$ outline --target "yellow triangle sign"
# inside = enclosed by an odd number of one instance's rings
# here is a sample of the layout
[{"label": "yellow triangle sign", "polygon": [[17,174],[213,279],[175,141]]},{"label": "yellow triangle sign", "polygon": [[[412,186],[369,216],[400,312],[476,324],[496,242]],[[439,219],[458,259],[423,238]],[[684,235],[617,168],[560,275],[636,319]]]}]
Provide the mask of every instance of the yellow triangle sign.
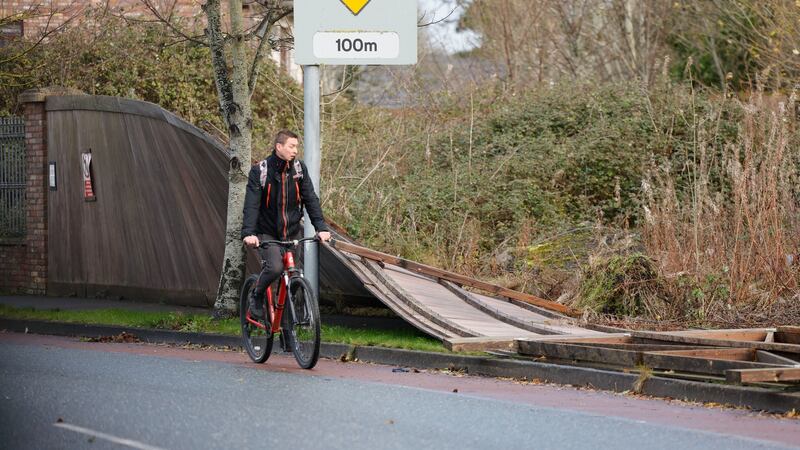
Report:
[{"label": "yellow triangle sign", "polygon": [[340,0],[354,15],[358,15],[361,11],[371,0]]}]

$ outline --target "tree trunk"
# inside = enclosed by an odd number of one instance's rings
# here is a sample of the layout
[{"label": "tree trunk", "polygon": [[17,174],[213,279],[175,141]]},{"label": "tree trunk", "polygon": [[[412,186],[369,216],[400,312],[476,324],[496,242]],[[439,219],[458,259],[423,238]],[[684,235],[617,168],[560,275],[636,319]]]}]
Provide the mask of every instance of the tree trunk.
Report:
[{"label": "tree trunk", "polygon": [[220,110],[228,129],[231,156],[228,175],[229,187],[225,239],[225,249],[218,291],[214,307],[214,317],[228,317],[234,315],[237,309],[240,290],[245,268],[245,255],[240,235],[242,224],[242,215],[247,176],[251,158],[251,137],[252,119],[245,49],[246,42],[243,30],[242,4],[241,0],[229,0],[230,31],[227,39],[230,43],[233,66],[229,78],[225,52],[226,38],[222,36],[220,14],[220,0],[209,0],[205,7],[208,20],[208,27],[206,31],[210,45],[216,85],[219,96]]}]

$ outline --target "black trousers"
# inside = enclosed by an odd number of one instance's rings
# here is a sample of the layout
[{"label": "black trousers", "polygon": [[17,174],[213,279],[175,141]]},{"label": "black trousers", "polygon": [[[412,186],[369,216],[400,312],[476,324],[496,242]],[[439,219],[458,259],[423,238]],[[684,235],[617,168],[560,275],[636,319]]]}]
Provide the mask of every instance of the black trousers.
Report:
[{"label": "black trousers", "polygon": [[[283,270],[283,255],[285,251],[283,247],[275,245],[271,245],[266,248],[259,248],[258,250],[262,263],[262,270],[255,288],[255,294],[259,297],[263,296],[265,290],[279,278]],[[273,236],[264,234],[258,236],[260,242],[271,240],[279,240]],[[288,240],[302,239],[302,233],[298,232],[295,236],[290,236]],[[296,252],[302,247],[298,247],[295,254],[295,259],[298,263],[301,255]],[[273,295],[278,294],[274,290]]]}]

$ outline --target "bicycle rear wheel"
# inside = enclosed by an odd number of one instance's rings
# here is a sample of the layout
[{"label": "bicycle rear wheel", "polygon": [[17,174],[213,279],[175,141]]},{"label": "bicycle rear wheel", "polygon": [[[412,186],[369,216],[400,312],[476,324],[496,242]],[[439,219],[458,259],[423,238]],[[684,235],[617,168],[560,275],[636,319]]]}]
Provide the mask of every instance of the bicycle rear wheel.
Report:
[{"label": "bicycle rear wheel", "polygon": [[[254,289],[259,275],[252,275],[245,280],[240,296],[240,319],[243,345],[251,360],[257,363],[264,363],[269,357],[271,353],[273,344],[274,336],[271,330],[271,312],[268,305],[264,304],[265,317],[260,319],[255,318],[251,313],[248,317],[249,307],[249,297]],[[265,328],[262,328],[249,321],[248,318],[257,322]],[[263,298],[258,301],[264,301]]]},{"label": "bicycle rear wheel", "polygon": [[321,330],[319,307],[316,296],[307,280],[299,277],[291,278],[289,289],[291,302],[289,311],[284,311],[290,315],[291,328],[289,330],[289,345],[299,366],[304,369],[310,369],[315,366],[319,358]]}]

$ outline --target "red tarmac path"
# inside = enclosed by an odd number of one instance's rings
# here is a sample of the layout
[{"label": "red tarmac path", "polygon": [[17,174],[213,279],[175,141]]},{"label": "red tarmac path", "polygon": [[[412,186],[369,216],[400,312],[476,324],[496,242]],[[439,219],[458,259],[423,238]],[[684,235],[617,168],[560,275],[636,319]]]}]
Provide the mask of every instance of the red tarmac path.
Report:
[{"label": "red tarmac path", "polygon": [[193,361],[209,361],[246,366],[252,369],[291,373],[303,376],[315,376],[348,379],[410,387],[477,397],[528,404],[534,406],[577,411],[604,416],[613,416],[655,424],[765,440],[800,447],[800,420],[783,418],[744,410],[713,408],[695,404],[646,398],[546,384],[522,383],[512,380],[457,375],[428,371],[392,372],[392,366],[357,363],[322,359],[312,372],[299,369],[291,355],[272,355],[265,365],[252,364],[243,352],[185,348],[150,344],[100,343],[85,342],[71,338],[0,332],[0,344],[36,345],[49,347],[125,353]]}]

